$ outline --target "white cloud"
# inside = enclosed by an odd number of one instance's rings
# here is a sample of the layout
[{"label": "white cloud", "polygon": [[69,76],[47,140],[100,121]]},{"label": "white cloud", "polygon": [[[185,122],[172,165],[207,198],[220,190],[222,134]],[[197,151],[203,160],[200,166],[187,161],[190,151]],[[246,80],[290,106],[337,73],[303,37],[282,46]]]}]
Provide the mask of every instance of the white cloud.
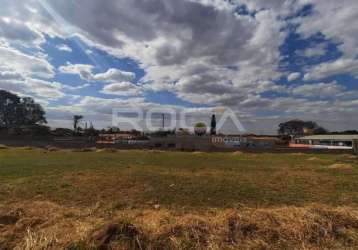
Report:
[{"label": "white cloud", "polygon": [[339,47],[344,53],[346,57],[355,57],[358,53],[356,49],[358,46],[358,19],[357,21],[358,9],[356,6],[357,2],[354,0],[345,0],[341,1],[331,0],[307,0],[308,3],[312,3],[314,6],[314,10],[313,14],[303,18],[299,18],[298,22],[300,25],[297,31],[307,37],[319,33],[323,34],[326,38],[334,41],[340,43]]},{"label": "white cloud", "polygon": [[322,56],[326,54],[327,46],[326,44],[319,44],[313,47],[308,48],[303,51],[303,55],[306,57],[318,57]]},{"label": "white cloud", "polygon": [[14,71],[0,71],[0,81],[18,80],[24,80],[23,76],[21,74]]},{"label": "white cloud", "polygon": [[118,69],[112,68],[103,73],[93,74],[94,66],[85,64],[73,64],[67,63],[67,65],[59,67],[59,71],[62,73],[71,74],[76,74],[80,76],[83,80],[92,81],[97,81],[107,83],[121,82],[130,81],[134,80],[135,76],[135,74],[131,72],[128,72],[122,71]]},{"label": "white cloud", "polygon": [[[279,72],[280,53],[279,48],[285,38],[286,32],[283,28],[285,23],[277,17],[277,7],[258,12],[255,17],[234,15],[235,6],[221,1],[173,1],[152,1],[144,2],[110,1],[100,4],[96,1],[90,0],[84,7],[80,9],[76,16],[68,15],[68,8],[72,8],[72,3],[63,3],[56,1],[49,1],[50,7],[67,22],[83,31],[80,36],[92,46],[103,49],[112,54],[121,57],[130,57],[139,62],[146,72],[146,76],[142,81],[147,89],[158,90],[185,91],[180,95],[186,95],[188,88],[181,87],[173,88],[174,82],[183,81],[191,77],[208,78],[212,75],[216,75],[221,79],[216,83],[202,85],[202,92],[212,89],[214,85],[218,86],[230,82],[236,90],[244,83],[256,87],[257,82],[277,79],[283,74]],[[103,79],[103,81],[115,83],[126,81],[132,81],[133,76],[127,76],[127,79]],[[189,73],[197,70],[197,65],[204,65],[206,72],[200,73],[196,76]],[[106,14],[96,16],[95,20],[89,17],[96,13],[107,13],[107,9],[111,9],[111,18]],[[228,67],[237,69],[228,71]],[[103,78],[102,73],[96,78]],[[220,89],[230,90],[224,86]],[[261,1],[258,5],[266,4]]]},{"label": "white cloud", "polygon": [[90,84],[81,84],[83,85],[74,86],[66,85],[62,85],[62,87],[63,89],[72,91],[79,90],[86,88],[90,86]]},{"label": "white cloud", "polygon": [[0,14],[0,38],[7,40],[5,41],[18,42],[24,44],[33,46],[37,46],[38,45],[44,41],[43,35],[32,27],[31,26],[30,24],[11,18],[9,18],[3,17],[2,19]]},{"label": "white cloud", "polygon": [[301,73],[297,72],[293,72],[295,73],[292,73],[287,76],[287,80],[290,82],[298,79],[301,77]]},{"label": "white cloud", "polygon": [[0,46],[0,53],[1,57],[0,64],[0,70],[8,72],[15,72],[24,76],[32,76],[44,78],[52,78],[54,75],[54,70],[52,65],[43,58],[25,54],[13,48]]},{"label": "white cloud", "polygon": [[62,73],[70,74],[74,74],[79,75],[82,79],[87,80],[93,79],[92,78],[92,71],[94,67],[95,66],[84,64],[75,64],[67,63],[67,65],[59,67],[59,71]]},{"label": "white cloud", "polygon": [[119,70],[119,69],[112,68],[103,73],[93,75],[93,80],[107,82],[111,83],[116,82],[133,81],[135,77],[135,74],[131,72],[127,72]]},{"label": "white cloud", "polygon": [[297,87],[291,89],[293,95],[303,96],[310,97],[325,97],[334,98],[339,94],[343,93],[347,89],[341,85],[340,85],[335,82],[331,82],[333,83],[325,83],[307,84],[301,85]]},{"label": "white cloud", "polygon": [[0,89],[3,89],[17,93],[21,95],[29,95],[34,97],[43,101],[56,100],[65,96],[63,89],[62,84],[56,82],[52,82],[36,79],[30,78],[26,78],[28,79],[16,81],[14,80],[4,81],[0,81]]},{"label": "white cloud", "polygon": [[72,52],[72,50],[68,45],[64,44],[59,44],[61,45],[57,45],[56,48],[61,51],[70,52]]},{"label": "white cloud", "polygon": [[344,74],[349,74],[355,77],[358,77],[358,60],[354,59],[347,59],[341,58],[331,62],[322,63],[309,69],[307,73],[304,76],[304,80],[316,80],[325,78],[333,75]]},{"label": "white cloud", "polygon": [[358,59],[357,61],[358,52],[356,48],[358,47],[358,18],[357,20],[358,10],[356,7],[357,2],[353,0],[335,1],[337,0],[306,0],[314,5],[314,10],[313,14],[305,17],[299,17],[296,21],[299,25],[297,32],[307,38],[318,33],[323,35],[325,39],[330,40],[338,45],[338,49],[343,53],[343,56],[335,61],[331,62],[326,62],[311,69],[305,77],[308,80],[321,79],[330,76],[340,74],[350,74],[356,77],[358,74]]},{"label": "white cloud", "polygon": [[25,84],[27,88],[26,92],[27,91],[41,98],[43,98],[55,100],[60,98],[64,96],[64,94],[62,91],[62,84],[61,84],[57,82],[49,82],[41,80],[35,79],[27,79],[25,83]]},{"label": "white cloud", "polygon": [[142,92],[141,88],[134,84],[129,82],[121,82],[119,83],[112,83],[105,86],[101,92],[105,94],[123,96],[137,96],[141,94],[142,94]]}]

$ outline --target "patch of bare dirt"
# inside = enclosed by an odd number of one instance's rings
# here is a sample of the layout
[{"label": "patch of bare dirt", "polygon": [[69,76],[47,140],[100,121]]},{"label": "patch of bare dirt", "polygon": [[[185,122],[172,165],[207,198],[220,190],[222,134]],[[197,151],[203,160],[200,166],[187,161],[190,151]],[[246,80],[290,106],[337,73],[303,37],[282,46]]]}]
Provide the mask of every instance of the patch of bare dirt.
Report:
[{"label": "patch of bare dirt", "polygon": [[358,158],[358,156],[356,155],[350,155],[347,157],[348,159],[357,160]]},{"label": "patch of bare dirt", "polygon": [[317,161],[321,160],[317,157],[311,157],[306,160],[310,161]]},{"label": "patch of bare dirt", "polygon": [[98,153],[116,153],[119,151],[117,149],[111,148],[107,148],[103,149],[99,149],[95,151]]},{"label": "patch of bare dirt", "polygon": [[202,156],[206,154],[207,153],[199,151],[195,151],[191,153],[193,154],[192,155]]},{"label": "patch of bare dirt", "polygon": [[47,148],[46,146],[46,150],[50,152],[56,152],[61,150],[61,149],[56,147],[50,146],[48,146]]}]

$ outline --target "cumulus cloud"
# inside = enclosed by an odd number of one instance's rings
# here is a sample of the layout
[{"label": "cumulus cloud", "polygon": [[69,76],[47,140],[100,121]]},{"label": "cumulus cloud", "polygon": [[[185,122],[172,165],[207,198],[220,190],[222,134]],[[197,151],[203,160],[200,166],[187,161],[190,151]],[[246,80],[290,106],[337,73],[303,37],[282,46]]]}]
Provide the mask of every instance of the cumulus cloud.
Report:
[{"label": "cumulus cloud", "polygon": [[27,79],[25,83],[27,89],[26,91],[36,95],[41,98],[53,99],[55,100],[60,98],[64,96],[64,94],[62,90],[62,84],[61,84],[57,82],[50,82],[37,79]]},{"label": "cumulus cloud", "polygon": [[302,53],[303,56],[308,57],[318,57],[322,56],[326,54],[327,45],[323,43],[324,44],[319,44],[309,48],[305,49]]},{"label": "cumulus cloud", "polygon": [[52,65],[48,61],[43,58],[30,55],[21,52],[11,47],[4,46],[0,46],[0,56],[1,54],[0,67],[1,71],[10,72],[14,72],[11,74],[16,74],[16,73],[20,74],[24,76],[32,76],[46,78],[52,78],[54,75],[54,69]]},{"label": "cumulus cloud", "polygon": [[[307,2],[313,4],[314,8],[313,14],[302,18],[298,18],[297,23],[300,25],[296,31],[304,37],[309,37],[317,34],[321,34],[328,40],[330,40],[338,44],[338,48],[343,54],[343,56],[335,61],[321,64],[311,69],[305,78],[309,80],[325,78],[325,77],[344,73],[350,74],[356,77],[358,73],[357,67],[358,59],[357,61],[358,52],[356,48],[358,47],[358,19],[356,18],[358,14],[357,2],[353,0],[338,1],[332,0],[307,0]],[[312,50],[310,54],[314,54],[320,52],[316,50]]]},{"label": "cumulus cloud", "polygon": [[142,92],[141,88],[134,84],[129,82],[121,82],[119,83],[112,83],[105,86],[101,92],[105,94],[121,96],[137,96],[141,94],[142,94]]},{"label": "cumulus cloud", "polygon": [[0,81],[5,81],[20,80],[24,80],[23,76],[21,74],[14,71],[0,71]]},{"label": "cumulus cloud", "polygon": [[41,33],[31,27],[29,24],[10,18],[3,17],[2,19],[0,15],[0,39],[2,38],[8,41],[25,43],[28,45],[37,45],[42,42],[44,41],[44,39]]},{"label": "cumulus cloud", "polygon": [[[157,89],[188,90],[188,88],[182,87],[173,88],[176,82],[184,80],[192,75],[182,75],[181,72],[191,72],[196,70],[198,64],[210,69],[195,78],[209,78],[213,75],[220,75],[219,80],[215,85],[224,84],[221,89],[229,89],[224,85],[230,82],[237,87],[243,83],[249,81],[254,89],[256,81],[276,79],[281,75],[278,69],[278,65],[280,58],[279,46],[283,43],[286,34],[283,29],[284,23],[277,18],[277,13],[272,9],[263,10],[257,13],[255,17],[235,14],[235,5],[224,3],[224,1],[193,1],[155,0],[134,2],[128,1],[108,1],[104,4],[93,0],[87,2],[85,7],[77,9],[77,2],[67,3],[56,1],[48,1],[49,5],[65,20],[83,31],[82,35],[91,41],[92,45],[105,50],[113,55],[132,58],[140,62],[147,74],[143,80],[147,84],[147,88]],[[76,15],[69,15],[69,10],[75,8],[79,11]],[[202,86],[204,93],[206,88],[213,89],[214,82],[209,86]],[[96,13],[96,19],[89,18]],[[112,18],[107,18],[109,14]]]},{"label": "cumulus cloud", "polygon": [[293,72],[295,73],[292,73],[287,76],[287,80],[290,82],[298,79],[301,77],[301,73],[297,72]]},{"label": "cumulus cloud", "polygon": [[106,71],[107,72],[97,74],[93,73],[94,67],[93,65],[83,64],[74,64],[68,63],[67,65],[61,66],[59,67],[59,71],[62,73],[79,75],[83,80],[92,81],[98,81],[106,83],[110,83],[126,81],[130,81],[134,80],[135,76],[135,74],[131,72],[127,72],[119,70],[120,69],[111,68]]},{"label": "cumulus cloud", "polygon": [[82,79],[87,80],[93,79],[92,78],[93,76],[92,71],[94,67],[93,65],[83,64],[75,64],[67,63],[67,65],[61,66],[59,68],[60,73],[71,74],[79,75]]},{"label": "cumulus cloud", "polygon": [[354,59],[347,59],[341,58],[334,61],[323,63],[320,64],[315,66],[308,70],[308,72],[304,75],[304,79],[307,80],[316,80],[328,77],[334,75],[345,74],[349,74],[355,77],[358,77],[358,60]]},{"label": "cumulus cloud", "polygon": [[331,82],[333,83],[324,83],[308,84],[304,84],[297,87],[291,89],[293,95],[303,96],[310,97],[324,97],[335,98],[335,96],[344,92],[345,88],[341,85],[340,85],[335,82]]},{"label": "cumulus cloud", "polygon": [[112,68],[106,71],[106,72],[93,75],[93,80],[107,82],[111,83],[115,82],[126,81],[133,81],[135,77],[135,74],[131,72],[127,72],[119,70],[119,69]]},{"label": "cumulus cloud", "polygon": [[81,84],[77,86],[66,85],[62,85],[62,87],[63,89],[72,91],[79,90],[86,88],[90,86],[90,84]]},{"label": "cumulus cloud", "polygon": [[56,82],[52,82],[38,79],[28,78],[24,80],[18,80],[0,81],[0,89],[3,89],[17,93],[21,95],[29,95],[42,100],[42,101],[57,100],[65,96],[63,89],[62,84]]}]

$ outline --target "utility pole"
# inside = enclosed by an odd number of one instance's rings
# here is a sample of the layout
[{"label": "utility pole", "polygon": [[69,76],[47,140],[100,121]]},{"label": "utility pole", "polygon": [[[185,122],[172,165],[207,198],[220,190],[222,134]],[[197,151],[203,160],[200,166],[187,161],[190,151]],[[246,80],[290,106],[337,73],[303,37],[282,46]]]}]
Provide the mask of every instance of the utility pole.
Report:
[{"label": "utility pole", "polygon": [[211,125],[210,134],[212,135],[216,135],[216,118],[215,114],[213,114],[211,120]]},{"label": "utility pole", "polygon": [[165,115],[163,112],[162,117],[162,128],[164,131],[165,125]]}]

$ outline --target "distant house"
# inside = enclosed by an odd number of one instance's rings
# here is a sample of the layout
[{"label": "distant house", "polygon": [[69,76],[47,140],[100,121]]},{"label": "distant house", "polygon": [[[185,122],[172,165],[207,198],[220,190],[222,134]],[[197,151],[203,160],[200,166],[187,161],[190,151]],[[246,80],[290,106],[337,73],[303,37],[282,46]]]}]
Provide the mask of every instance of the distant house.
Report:
[{"label": "distant house", "polygon": [[358,140],[358,135],[313,135],[309,136],[306,136],[298,138],[295,140],[295,144],[291,145],[293,147],[298,147],[317,148],[338,149],[352,149],[353,147],[353,142],[354,140]]},{"label": "distant house", "polygon": [[116,133],[114,134],[100,134],[98,139],[97,143],[102,144],[113,144],[120,143],[124,141],[127,141],[135,139],[136,137],[135,135],[127,133],[128,134],[120,133]]}]

